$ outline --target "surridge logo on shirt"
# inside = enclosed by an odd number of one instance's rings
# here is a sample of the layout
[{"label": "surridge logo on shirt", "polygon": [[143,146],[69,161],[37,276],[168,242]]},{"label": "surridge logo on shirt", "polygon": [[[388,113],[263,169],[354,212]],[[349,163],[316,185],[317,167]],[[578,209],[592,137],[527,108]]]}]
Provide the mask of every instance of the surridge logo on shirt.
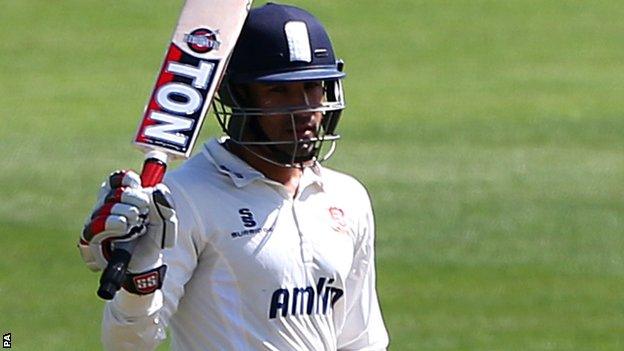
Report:
[{"label": "surridge logo on shirt", "polygon": [[253,213],[247,208],[240,208],[238,212],[242,221],[244,226],[248,228],[253,227],[255,227],[257,223],[256,222],[254,218]]},{"label": "surridge logo on shirt", "polygon": [[343,290],[337,287],[330,285],[334,282],[333,278],[320,277],[316,286],[296,287],[289,289],[281,288],[274,291],[272,295],[269,311],[269,319],[277,318],[278,314],[284,317],[291,315],[298,315],[327,314],[330,308],[333,309],[334,305],[344,294]]},{"label": "surridge logo on shirt", "polygon": [[238,212],[239,215],[244,227],[249,229],[240,230],[231,232],[230,235],[233,238],[238,238],[261,233],[272,233],[273,228],[253,228],[257,226],[257,223],[251,210],[247,208],[241,208]]}]

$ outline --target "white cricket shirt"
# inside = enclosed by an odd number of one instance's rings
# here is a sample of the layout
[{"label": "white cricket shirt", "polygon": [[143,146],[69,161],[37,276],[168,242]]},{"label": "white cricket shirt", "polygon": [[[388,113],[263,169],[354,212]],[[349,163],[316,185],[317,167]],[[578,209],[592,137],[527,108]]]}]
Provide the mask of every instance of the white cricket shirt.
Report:
[{"label": "white cricket shirt", "polygon": [[164,327],[168,325],[172,333],[172,349],[177,350],[386,350],[388,338],[380,312],[375,286],[374,249],[374,226],[369,197],[363,186],[351,177],[319,166],[305,168],[295,199],[289,196],[284,186],[267,178],[228,151],[214,138],[204,145],[201,152],[167,175],[165,183],[170,187],[180,226],[178,241],[174,248],[165,250],[163,258],[168,267],[162,290],[147,296],[136,296],[121,290],[104,310],[102,342],[110,350],[152,350],[165,336]]}]

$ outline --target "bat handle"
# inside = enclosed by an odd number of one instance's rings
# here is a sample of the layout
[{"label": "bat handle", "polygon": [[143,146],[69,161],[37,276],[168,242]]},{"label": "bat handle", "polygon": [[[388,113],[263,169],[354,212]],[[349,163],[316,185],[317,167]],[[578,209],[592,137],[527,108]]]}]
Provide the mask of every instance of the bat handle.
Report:
[{"label": "bat handle", "polygon": [[[128,265],[132,256],[136,244],[136,240],[125,242],[121,242],[114,245],[114,249],[107,266],[100,278],[100,285],[96,295],[105,300],[112,300],[116,293],[121,287],[126,275]],[[141,174],[141,182],[143,187],[151,187],[161,182],[165,174],[167,157],[165,153],[157,151],[151,151],[146,156]]]}]

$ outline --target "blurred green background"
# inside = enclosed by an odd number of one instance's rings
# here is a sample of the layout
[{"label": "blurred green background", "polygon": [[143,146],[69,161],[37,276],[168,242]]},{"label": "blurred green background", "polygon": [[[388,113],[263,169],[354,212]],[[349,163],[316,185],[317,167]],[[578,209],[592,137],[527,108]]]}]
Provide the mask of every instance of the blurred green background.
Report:
[{"label": "blurred green background", "polygon": [[[344,138],[329,165],[357,176],[369,187],[377,216],[378,288],[393,350],[624,350],[624,3],[620,1],[475,0],[295,1],[326,23],[340,56],[346,61],[348,108],[339,127]],[[14,350],[85,350],[98,348],[102,303],[95,295],[98,276],[84,268],[74,245],[103,178],[113,169],[140,166],[141,155],[130,143],[181,7],[182,1],[3,0],[0,12],[0,292],[0,333],[13,332]],[[220,133],[210,117],[204,128],[203,137]]]}]

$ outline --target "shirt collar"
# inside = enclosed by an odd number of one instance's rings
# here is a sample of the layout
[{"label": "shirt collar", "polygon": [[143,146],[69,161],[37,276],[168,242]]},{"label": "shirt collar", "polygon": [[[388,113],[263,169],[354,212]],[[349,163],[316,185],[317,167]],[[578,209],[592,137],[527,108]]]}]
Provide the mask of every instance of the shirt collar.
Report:
[{"label": "shirt collar", "polygon": [[305,189],[308,185],[314,184],[318,185],[323,190],[323,176],[322,178],[323,168],[317,161],[313,166],[304,168],[303,174],[301,178],[299,186],[301,190]]},{"label": "shirt collar", "polygon": [[211,138],[204,145],[202,152],[208,160],[212,161],[212,162],[220,172],[230,177],[237,188],[245,186],[257,179],[265,179],[264,175],[250,166],[244,161],[227,150],[222,144],[226,139]]},{"label": "shirt collar", "polygon": [[[230,177],[236,187],[240,188],[245,186],[258,179],[269,182],[272,182],[263,175],[263,174],[250,166],[244,161],[226,149],[222,144],[228,138],[226,137],[220,139],[214,138],[209,139],[204,145],[202,152],[207,159],[213,163],[220,172]],[[299,187],[301,191],[311,184],[316,184],[323,189],[323,183],[322,176],[323,170],[321,166],[317,161],[313,166],[304,168]]]}]

